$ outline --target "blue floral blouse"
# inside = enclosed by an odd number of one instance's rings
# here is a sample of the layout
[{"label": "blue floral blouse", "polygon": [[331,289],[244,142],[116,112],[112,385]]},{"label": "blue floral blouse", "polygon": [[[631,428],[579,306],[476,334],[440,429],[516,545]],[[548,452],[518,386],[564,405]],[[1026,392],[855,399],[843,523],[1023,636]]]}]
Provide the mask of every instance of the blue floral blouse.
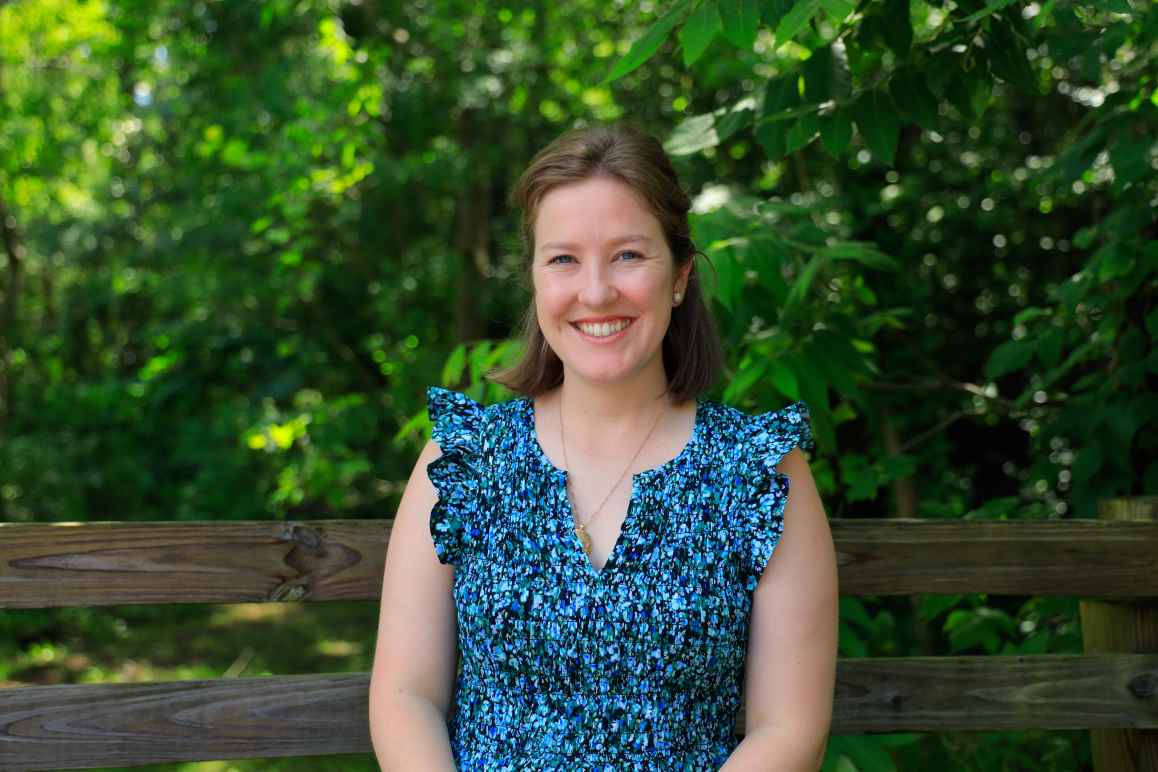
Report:
[{"label": "blue floral blouse", "polygon": [[621,532],[602,569],[594,568],[574,531],[565,473],[550,462],[536,439],[533,402],[526,397],[485,406],[461,393],[431,386],[426,392],[434,439],[443,453],[426,468],[439,496],[429,521],[438,560],[456,567],[453,587],[461,662],[448,729],[459,770],[717,770],[733,752],[753,590],[782,533],[789,480],[774,467],[793,446],[813,447],[806,405],[800,401],[778,411],[750,415],[722,403],[698,399],[693,435],[679,455],[659,466],[633,475],[630,503]]}]

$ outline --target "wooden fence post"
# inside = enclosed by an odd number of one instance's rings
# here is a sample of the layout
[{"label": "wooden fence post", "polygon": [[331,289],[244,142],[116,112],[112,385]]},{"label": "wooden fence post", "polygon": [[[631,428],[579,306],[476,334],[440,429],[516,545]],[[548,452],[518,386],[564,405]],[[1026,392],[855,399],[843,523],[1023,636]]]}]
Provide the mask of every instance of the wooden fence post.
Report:
[{"label": "wooden fence post", "polygon": [[[1080,601],[1080,608],[1084,653],[1089,654],[1118,653],[1158,653],[1158,605],[1153,598],[1118,602]],[[1158,729],[1090,729],[1094,772],[1158,772]],[[1104,520],[1152,522],[1158,520],[1158,496],[1108,499],[1098,503],[1098,518]],[[1138,677],[1124,685],[1133,698],[1152,701],[1158,692],[1158,682],[1153,678]]]}]

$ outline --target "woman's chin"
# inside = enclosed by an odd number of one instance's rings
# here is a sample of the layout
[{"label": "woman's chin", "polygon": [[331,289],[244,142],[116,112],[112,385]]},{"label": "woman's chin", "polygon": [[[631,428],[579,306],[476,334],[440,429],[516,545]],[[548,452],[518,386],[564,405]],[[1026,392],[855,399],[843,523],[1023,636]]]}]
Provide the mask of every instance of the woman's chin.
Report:
[{"label": "woman's chin", "polygon": [[628,363],[621,359],[615,362],[609,362],[602,364],[592,361],[592,357],[574,357],[569,362],[564,362],[564,368],[567,375],[592,384],[608,386],[623,384],[639,377],[644,367],[641,363],[633,361]]}]

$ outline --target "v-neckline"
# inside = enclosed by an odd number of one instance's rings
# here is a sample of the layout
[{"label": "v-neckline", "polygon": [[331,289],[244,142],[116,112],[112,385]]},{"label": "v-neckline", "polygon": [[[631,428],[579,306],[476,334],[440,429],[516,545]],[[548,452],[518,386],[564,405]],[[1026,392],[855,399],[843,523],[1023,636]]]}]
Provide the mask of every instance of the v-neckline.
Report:
[{"label": "v-neckline", "polygon": [[539,440],[535,424],[536,414],[533,397],[523,397],[519,401],[523,406],[523,413],[529,437],[529,445],[542,466],[555,482],[553,490],[561,506],[552,508],[552,512],[556,513],[568,535],[566,548],[570,554],[582,564],[586,574],[597,582],[603,582],[620,563],[626,537],[638,518],[639,495],[642,484],[648,483],[674,469],[691,456],[700,441],[705,419],[705,402],[700,396],[695,399],[695,414],[691,433],[683,448],[676,456],[653,468],[642,470],[631,475],[631,489],[625,515],[616,538],[602,566],[597,568],[592,562],[576,533],[574,508],[567,492],[568,470],[558,468],[548,457]]}]

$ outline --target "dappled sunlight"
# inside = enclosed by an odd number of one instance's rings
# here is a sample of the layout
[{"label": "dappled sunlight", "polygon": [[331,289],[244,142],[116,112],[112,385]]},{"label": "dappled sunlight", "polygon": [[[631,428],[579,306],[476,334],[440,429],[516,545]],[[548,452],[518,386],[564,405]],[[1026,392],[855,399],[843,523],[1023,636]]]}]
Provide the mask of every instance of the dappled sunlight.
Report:
[{"label": "dappled sunlight", "polygon": [[280,621],[300,617],[303,609],[302,604],[292,603],[243,603],[237,604],[224,605],[218,608],[208,621],[209,627],[228,627],[238,622],[257,622]]}]

